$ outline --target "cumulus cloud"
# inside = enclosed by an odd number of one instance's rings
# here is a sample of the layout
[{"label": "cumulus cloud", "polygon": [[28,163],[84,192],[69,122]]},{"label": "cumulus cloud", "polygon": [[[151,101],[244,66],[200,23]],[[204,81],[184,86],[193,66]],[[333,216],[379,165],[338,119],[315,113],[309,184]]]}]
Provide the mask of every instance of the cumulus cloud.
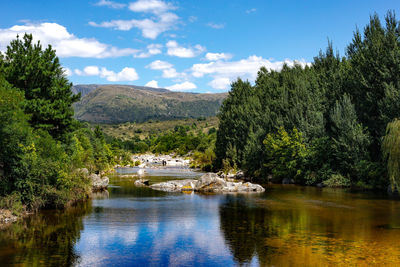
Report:
[{"label": "cumulus cloud", "polygon": [[43,23],[39,24],[35,24],[15,25],[10,28],[0,29],[0,51],[5,51],[7,45],[18,35],[22,36],[26,33],[31,33],[36,43],[39,39],[44,46],[51,44],[59,57],[72,57],[95,58],[105,58],[132,55],[138,52],[138,50],[129,48],[122,49],[106,44],[100,42],[93,38],[81,38],[77,37],[73,34],[69,33],[65,27],[56,23]]},{"label": "cumulus cloud", "polygon": [[168,41],[166,45],[167,49],[167,54],[171,56],[175,56],[183,58],[192,58],[197,56],[206,50],[205,47],[201,46],[202,45],[197,45],[192,48],[191,47],[187,48],[179,45],[176,41],[172,40]]},{"label": "cumulus cloud", "polygon": [[111,1],[105,0],[101,0],[98,2],[94,4],[97,6],[105,6],[115,9],[121,9],[127,6],[126,5],[126,4],[119,3]]},{"label": "cumulus cloud", "polygon": [[254,55],[238,61],[216,61],[208,63],[194,64],[191,69],[192,76],[199,78],[209,75],[214,79],[208,84],[215,89],[225,90],[229,88],[230,83],[237,78],[255,80],[258,71],[263,65],[268,69],[278,71],[282,69],[283,65],[294,66],[295,63],[305,67],[308,63],[303,60],[301,61],[290,60],[278,61],[271,61]]},{"label": "cumulus cloud", "polygon": [[120,72],[117,73],[113,71],[109,70],[108,70],[104,67],[99,68],[98,66],[86,66],[83,70],[75,69],[74,71],[76,75],[83,76],[98,76],[112,82],[129,81],[134,81],[138,79],[139,79],[139,77],[135,69],[133,68],[127,67],[123,68]]},{"label": "cumulus cloud", "polygon": [[138,0],[138,1],[131,3],[130,2],[129,8],[131,11],[138,12],[143,12],[157,14],[161,14],[167,12],[167,11],[176,9],[172,4],[164,2],[165,1],[155,0]]},{"label": "cumulus cloud", "polygon": [[158,35],[173,28],[178,19],[178,16],[172,13],[166,13],[160,15],[157,20],[149,19],[148,18],[141,20],[131,19],[133,20],[113,20],[100,23],[99,24],[94,22],[89,22],[89,25],[96,27],[110,28],[123,31],[128,31],[134,28],[139,28],[142,32],[142,36],[146,38],[153,39],[157,38]]},{"label": "cumulus cloud", "polygon": [[205,56],[206,59],[210,61],[227,60],[231,59],[232,57],[232,55],[231,54],[223,53],[207,53]]},{"label": "cumulus cloud", "polygon": [[110,28],[123,31],[128,31],[133,28],[137,28],[142,31],[142,36],[146,38],[153,39],[157,38],[158,35],[174,28],[179,18],[177,15],[168,11],[176,9],[172,4],[158,0],[140,0],[129,4],[129,9],[134,12],[149,13],[155,16],[139,20],[138,19],[126,20],[114,20],[98,23],[91,21],[89,25],[96,27]]},{"label": "cumulus cloud", "polygon": [[174,66],[168,62],[159,60],[157,60],[150,63],[150,64],[145,67],[147,67],[154,70],[159,70],[168,69]]},{"label": "cumulus cloud", "polygon": [[211,22],[206,25],[214,29],[222,29],[226,26],[223,24],[219,24]]},{"label": "cumulus cloud", "polygon": [[145,86],[155,88],[159,88],[158,82],[156,80],[153,80],[149,81],[149,82],[145,84]]},{"label": "cumulus cloud", "polygon": [[171,86],[165,87],[168,89],[172,91],[183,91],[195,89],[198,87],[193,83],[186,81],[182,83],[178,83]]},{"label": "cumulus cloud", "polygon": [[145,67],[155,70],[161,70],[162,72],[162,77],[165,78],[174,78],[183,77],[186,75],[183,73],[178,73],[174,67],[173,66],[173,65],[168,62],[159,60],[155,60],[157,61],[154,61]]},{"label": "cumulus cloud", "polygon": [[150,57],[154,55],[160,54],[163,52],[161,51],[162,45],[160,44],[151,44],[147,46],[147,50],[146,52],[142,52],[135,55],[134,56],[134,57],[139,58],[146,58]]}]

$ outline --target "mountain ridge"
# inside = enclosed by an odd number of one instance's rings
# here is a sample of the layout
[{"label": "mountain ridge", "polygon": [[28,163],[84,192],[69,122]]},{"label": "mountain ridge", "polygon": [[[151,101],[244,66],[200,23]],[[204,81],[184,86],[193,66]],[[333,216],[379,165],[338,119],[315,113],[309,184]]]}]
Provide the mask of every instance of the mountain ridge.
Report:
[{"label": "mountain ridge", "polygon": [[176,92],[165,89],[131,85],[107,85],[91,84],[89,85],[78,85],[74,86],[72,91],[76,94],[80,92],[82,96],[80,101],[74,105],[75,113],[75,117],[79,120],[94,123],[106,123],[111,124],[129,122],[144,122],[150,120],[164,120],[192,118],[215,116],[219,110],[219,108],[226,97],[227,93],[206,94],[186,92]]}]

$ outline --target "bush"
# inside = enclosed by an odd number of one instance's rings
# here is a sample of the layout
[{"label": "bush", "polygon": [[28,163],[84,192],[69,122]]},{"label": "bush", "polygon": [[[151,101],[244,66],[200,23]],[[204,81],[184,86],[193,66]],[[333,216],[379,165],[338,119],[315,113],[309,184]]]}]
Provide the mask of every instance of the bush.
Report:
[{"label": "bush", "polygon": [[289,133],[281,126],[276,134],[268,134],[264,141],[265,149],[265,160],[264,167],[274,176],[272,177],[280,179],[287,178],[292,178],[297,182],[303,183],[304,171],[304,165],[308,151],[302,137],[302,135],[295,127],[291,133]]},{"label": "bush", "polygon": [[342,174],[332,174],[329,178],[323,182],[323,184],[329,187],[347,187],[351,185],[350,183],[350,179],[341,175]]}]

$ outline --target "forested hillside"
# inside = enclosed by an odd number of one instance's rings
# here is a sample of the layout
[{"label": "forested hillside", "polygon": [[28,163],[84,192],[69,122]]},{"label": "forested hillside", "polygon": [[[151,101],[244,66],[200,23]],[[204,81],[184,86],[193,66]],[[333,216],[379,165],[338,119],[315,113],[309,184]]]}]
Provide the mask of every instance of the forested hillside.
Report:
[{"label": "forested hillside", "polygon": [[188,118],[195,118],[212,116],[216,115],[224,98],[226,97],[227,93],[215,94],[200,94],[192,93],[174,92],[164,89],[122,85],[102,85],[93,90],[82,98],[74,107],[75,111],[75,116],[78,120],[96,123],[112,123],[135,122],[143,122],[151,119],[156,120],[166,120]]}]

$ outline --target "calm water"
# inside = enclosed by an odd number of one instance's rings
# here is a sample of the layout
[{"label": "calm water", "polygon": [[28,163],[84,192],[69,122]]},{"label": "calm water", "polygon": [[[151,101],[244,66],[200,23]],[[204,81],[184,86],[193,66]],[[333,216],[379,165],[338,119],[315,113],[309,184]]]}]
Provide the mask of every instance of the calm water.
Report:
[{"label": "calm water", "polygon": [[[310,187],[286,186],[270,186],[264,194],[242,195],[209,195],[166,193],[133,186],[134,179],[114,177],[108,192],[97,194],[96,198],[66,211],[46,211],[30,217],[0,232],[0,265],[35,266],[229,266],[325,266],[329,265],[350,266],[400,266],[400,201],[372,194],[350,193],[343,190],[322,189]],[[176,170],[158,171],[147,172],[152,182],[178,178],[197,177],[199,173]],[[135,169],[121,169],[123,173],[134,173]]]}]

